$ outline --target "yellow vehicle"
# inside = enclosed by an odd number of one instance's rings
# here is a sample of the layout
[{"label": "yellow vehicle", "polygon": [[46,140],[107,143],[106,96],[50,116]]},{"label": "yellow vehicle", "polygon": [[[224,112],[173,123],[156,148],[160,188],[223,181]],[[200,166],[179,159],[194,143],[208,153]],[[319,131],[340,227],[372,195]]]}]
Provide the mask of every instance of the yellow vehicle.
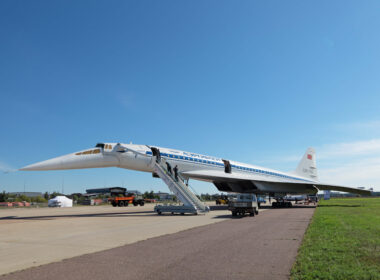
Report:
[{"label": "yellow vehicle", "polygon": [[223,195],[220,196],[220,197],[216,199],[216,205],[227,205],[229,202],[229,198],[227,196]]}]

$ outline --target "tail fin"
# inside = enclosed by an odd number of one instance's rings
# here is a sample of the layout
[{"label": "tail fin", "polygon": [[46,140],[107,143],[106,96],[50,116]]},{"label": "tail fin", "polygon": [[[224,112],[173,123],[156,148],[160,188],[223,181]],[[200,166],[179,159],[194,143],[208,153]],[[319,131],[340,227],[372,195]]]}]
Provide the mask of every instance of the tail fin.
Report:
[{"label": "tail fin", "polygon": [[316,154],[314,149],[310,147],[307,150],[295,171],[295,174],[318,181],[317,167],[316,164]]}]

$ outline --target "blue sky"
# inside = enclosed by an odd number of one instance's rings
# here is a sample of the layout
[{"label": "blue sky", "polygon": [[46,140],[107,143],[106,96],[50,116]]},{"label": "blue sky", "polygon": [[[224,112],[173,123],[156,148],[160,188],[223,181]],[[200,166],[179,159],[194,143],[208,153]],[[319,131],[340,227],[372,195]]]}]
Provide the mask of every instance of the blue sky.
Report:
[{"label": "blue sky", "polygon": [[[98,142],[130,142],[176,148],[289,171],[295,168],[307,147],[314,146],[317,151],[320,180],[354,186],[368,186],[380,190],[380,13],[380,2],[376,1],[69,1],[0,1],[0,106],[1,128],[0,170],[10,171],[35,162],[94,146]],[[0,174],[0,191],[22,191],[25,186],[28,191],[60,191],[64,181],[65,192],[83,192],[86,188],[123,185],[132,189],[167,191],[166,187],[160,180],[151,178],[150,174],[112,168],[102,169],[42,172],[9,172]],[[216,192],[216,188],[209,184],[192,182],[198,192]]]}]

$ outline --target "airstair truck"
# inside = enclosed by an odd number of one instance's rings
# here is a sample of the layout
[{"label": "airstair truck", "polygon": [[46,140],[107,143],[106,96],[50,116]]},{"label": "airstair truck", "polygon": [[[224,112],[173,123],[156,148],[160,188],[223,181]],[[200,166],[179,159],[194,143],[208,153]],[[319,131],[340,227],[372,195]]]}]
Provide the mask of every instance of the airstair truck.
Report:
[{"label": "airstair truck", "polygon": [[228,208],[232,213],[232,216],[236,216],[239,215],[243,216],[247,213],[249,213],[251,217],[252,216],[259,214],[258,209],[258,205],[257,198],[255,194],[238,194],[237,197],[229,201]]}]

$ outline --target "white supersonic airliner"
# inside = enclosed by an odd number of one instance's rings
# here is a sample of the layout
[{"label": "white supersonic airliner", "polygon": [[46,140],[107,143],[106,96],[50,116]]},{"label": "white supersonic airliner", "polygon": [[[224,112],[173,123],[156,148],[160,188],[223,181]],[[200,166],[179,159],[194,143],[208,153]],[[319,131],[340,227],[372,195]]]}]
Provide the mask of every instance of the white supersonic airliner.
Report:
[{"label": "white supersonic airliner", "polygon": [[314,148],[308,148],[297,168],[294,172],[287,173],[257,166],[199,154],[172,149],[144,145],[115,143],[98,143],[94,148],[69,154],[29,165],[19,170],[26,171],[59,170],[110,167],[116,167],[153,173],[156,176],[152,162],[158,158],[163,158],[173,167],[177,166],[178,172],[182,178],[199,180],[213,183],[219,191],[228,192],[244,193],[267,194],[273,197],[283,197],[288,194],[315,194],[320,190],[333,190],[370,196],[371,192],[363,189],[342,186],[323,183],[318,180],[315,152]]}]

